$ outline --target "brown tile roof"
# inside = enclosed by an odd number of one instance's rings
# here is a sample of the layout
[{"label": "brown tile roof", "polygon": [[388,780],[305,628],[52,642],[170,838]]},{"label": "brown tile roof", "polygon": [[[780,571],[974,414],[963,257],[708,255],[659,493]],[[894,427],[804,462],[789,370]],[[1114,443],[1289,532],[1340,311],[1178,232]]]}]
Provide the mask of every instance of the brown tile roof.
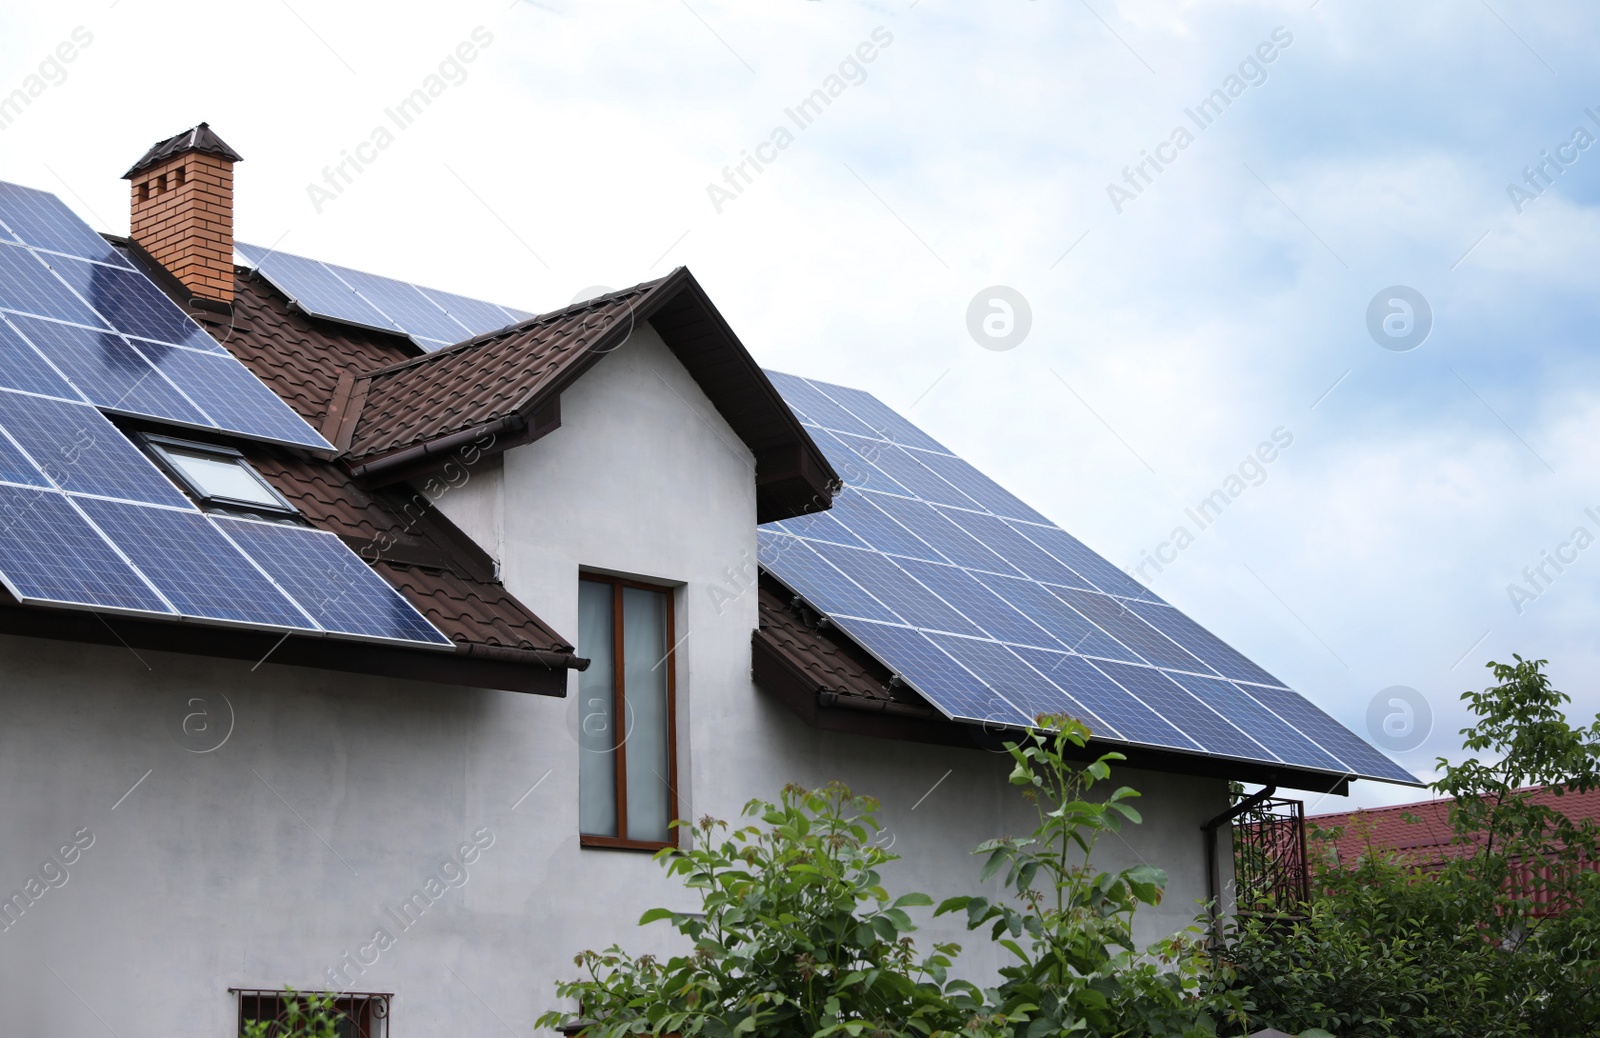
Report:
[{"label": "brown tile roof", "polygon": [[484,449],[498,452],[546,433],[558,425],[560,393],[647,321],[694,378],[718,412],[755,455],[758,523],[827,509],[837,474],[688,270],[680,267],[665,277],[559,310],[433,353],[387,365],[354,378],[344,409],[346,419],[323,432],[344,452],[355,476],[370,484],[383,484],[437,467],[438,451],[493,434]]},{"label": "brown tile roof", "polygon": [[[420,495],[402,484],[378,492],[361,487],[338,462],[313,458],[270,445],[244,445],[248,460],[316,526],[339,535],[465,652],[513,661],[517,655],[500,650],[569,655],[573,646],[512,595],[494,577],[494,562]],[[316,427],[324,426],[340,386],[341,375],[381,367],[406,359],[416,348],[400,337],[318,321],[302,314],[264,280],[240,269],[232,316],[198,314],[227,349]]]},{"label": "brown tile roof", "polygon": [[590,351],[609,332],[622,336],[632,329],[633,313],[672,275],[528,320],[508,332],[492,333],[440,351],[373,370],[357,379],[355,392],[364,396],[348,452],[350,459],[360,461],[456,432],[475,428],[528,409],[538,395],[584,358],[597,359]]},{"label": "brown tile roof", "polygon": [[758,589],[759,637],[773,653],[787,663],[814,694],[826,692],[873,702],[907,702],[921,704],[918,696],[902,691],[899,700],[887,691],[893,673],[857,646],[854,642],[829,627],[818,627],[818,617],[803,606],[790,604],[793,598],[769,578],[763,578]]},{"label": "brown tile roof", "polygon": [[400,336],[316,321],[306,316],[255,273],[239,268],[232,318],[203,315],[211,334],[314,427],[322,430],[342,373],[356,375],[409,359],[418,349]]}]

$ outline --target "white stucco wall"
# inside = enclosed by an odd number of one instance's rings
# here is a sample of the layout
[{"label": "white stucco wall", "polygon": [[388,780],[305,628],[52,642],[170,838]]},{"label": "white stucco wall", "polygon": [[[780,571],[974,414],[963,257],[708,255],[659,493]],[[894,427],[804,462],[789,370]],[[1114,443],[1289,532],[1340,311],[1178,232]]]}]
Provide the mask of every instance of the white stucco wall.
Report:
[{"label": "white stucco wall", "polygon": [[[579,949],[621,943],[635,951],[667,949],[665,928],[634,926],[649,906],[694,906],[644,853],[578,847],[577,701],[189,657],[0,636],[0,893],[21,887],[53,850],[87,827],[95,841],[0,938],[0,1032],[44,1036],[98,1033],[96,1014],[120,1034],[220,1038],[233,1032],[233,987],[334,987],[325,975],[384,929],[395,940],[351,987],[395,993],[395,1035],[528,1034]],[[646,326],[563,395],[561,430],[513,451],[439,504],[500,559],[507,586],[561,632],[575,638],[580,566],[678,584],[680,805],[683,815],[734,818],[743,802],[792,780],[813,785],[837,778],[879,798],[900,862],[884,876],[892,888],[944,895],[975,890],[977,842],[1032,827],[1031,813],[1007,783],[1008,760],[982,751],[873,740],[814,731],[754,687],[749,677],[754,591],[718,608],[708,587],[732,588],[756,551],[751,456],[652,330]],[[1128,771],[1114,777],[1141,790],[1146,823],[1102,845],[1105,868],[1147,860],[1172,874],[1167,904],[1142,918],[1146,939],[1186,925],[1205,891],[1199,824],[1224,806],[1223,783]],[[432,875],[456,881],[406,930],[390,912]],[[966,970],[979,974],[996,964],[965,931],[947,921],[922,936],[967,944]],[[465,873],[439,869],[463,841],[494,839]],[[226,723],[231,702],[233,732],[217,750],[201,753]],[[215,734],[195,733],[200,709],[212,712]]]}]

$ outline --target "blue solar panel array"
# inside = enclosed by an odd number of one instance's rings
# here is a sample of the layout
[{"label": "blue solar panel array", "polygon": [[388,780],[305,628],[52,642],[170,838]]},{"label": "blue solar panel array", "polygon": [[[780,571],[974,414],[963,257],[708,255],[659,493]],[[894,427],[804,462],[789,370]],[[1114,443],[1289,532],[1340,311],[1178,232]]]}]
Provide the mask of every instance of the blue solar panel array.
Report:
[{"label": "blue solar panel array", "polygon": [[532,318],[534,314],[253,245],[236,243],[236,252],[306,313],[349,324],[408,335],[419,346],[431,351]]},{"label": "blue solar panel array", "polygon": [[1417,780],[1323,712],[870,395],[856,390],[769,371],[770,378],[846,483],[830,512],[768,524],[760,529],[760,559],[765,569],[818,610],[952,719],[1023,728],[1043,713],[1066,713],[1084,720],[1098,739],[1190,753],[1414,784]]},{"label": "blue solar panel array", "polygon": [[0,182],[0,385],[117,412],[327,451],[332,446],[235,359],[152,282],[51,194]]},{"label": "blue solar panel array", "polygon": [[332,534],[296,526],[206,515],[194,507],[159,469],[93,406],[0,389],[0,581],[21,602],[95,609],[446,648],[454,644]]},{"label": "blue solar panel array", "polygon": [[18,601],[447,648],[454,644],[332,534],[300,527],[210,516],[200,511],[101,411],[108,411],[237,434],[245,437],[331,451],[331,446],[123,256],[49,193],[0,182],[0,580]]}]

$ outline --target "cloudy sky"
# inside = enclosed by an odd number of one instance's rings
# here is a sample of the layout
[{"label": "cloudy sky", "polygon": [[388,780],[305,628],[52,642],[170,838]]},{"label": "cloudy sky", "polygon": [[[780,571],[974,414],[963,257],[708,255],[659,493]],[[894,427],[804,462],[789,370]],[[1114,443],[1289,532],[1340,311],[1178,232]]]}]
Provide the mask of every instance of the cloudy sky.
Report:
[{"label": "cloudy sky", "polygon": [[[1459,752],[1460,692],[1486,683],[1485,660],[1543,657],[1581,720],[1600,710],[1597,589],[1600,525],[1600,356],[1594,348],[1600,238],[1600,76],[1591,51],[1600,9],[1580,3],[1224,2],[1065,0],[494,2],[356,4],[67,2],[4,6],[0,93],[40,78],[47,86],[0,134],[0,178],[56,191],[101,230],[127,231],[126,167],[152,142],[205,119],[247,159],[236,171],[239,238],[538,311],[564,305],[591,285],[620,287],[688,264],[763,365],[870,390],[1113,560],[1131,568],[1156,551],[1173,561],[1143,570],[1152,587],[1361,733],[1409,745],[1391,687],[1413,688],[1431,716],[1425,740],[1392,755],[1426,779],[1437,756]],[[1020,294],[1032,321],[1019,344],[972,333],[968,314],[992,314],[997,286]],[[1237,491],[1218,520],[1201,530],[1185,512],[1217,489]],[[439,96],[403,130],[385,112],[431,83]],[[803,128],[785,111],[830,86],[836,96]],[[1351,803],[1400,802],[1416,792],[1361,782]],[[1266,465],[1246,461],[1274,433],[1293,442]]]}]

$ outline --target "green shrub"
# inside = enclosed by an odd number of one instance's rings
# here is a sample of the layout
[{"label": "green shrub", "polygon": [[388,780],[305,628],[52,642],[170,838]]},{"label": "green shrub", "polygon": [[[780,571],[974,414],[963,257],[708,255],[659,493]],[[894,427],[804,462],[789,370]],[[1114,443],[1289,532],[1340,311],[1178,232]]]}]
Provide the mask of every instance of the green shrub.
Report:
[{"label": "green shrub", "polygon": [[[1600,786],[1600,720],[1584,730],[1570,727],[1563,711],[1570,698],[1551,687],[1541,662],[1517,659],[1514,664],[1489,664],[1498,684],[1463,696],[1478,721],[1462,732],[1467,750],[1487,755],[1455,766],[1441,759],[1437,793],[1455,798],[1448,814],[1459,856],[1423,868],[1389,852],[1371,851],[1353,864],[1313,854],[1312,899],[1303,919],[1289,923],[1247,918],[1230,934],[1227,953],[1251,1009],[1252,1026],[1291,1030],[1317,1025],[1342,1037],[1442,1038],[1449,1036],[1540,1038],[1600,1033],[1600,877],[1586,866],[1600,858],[1596,827],[1517,791],[1533,785],[1584,792]],[[1534,865],[1532,882],[1517,882],[1519,866]],[[1554,915],[1540,909],[1541,902],[1562,908]]]},{"label": "green shrub", "polygon": [[[890,897],[879,870],[897,857],[874,843],[876,803],[837,784],[814,791],[786,786],[777,803],[751,801],[744,815],[760,822],[730,831],[723,823],[702,819],[692,849],[663,851],[657,857],[701,899],[702,913],[646,912],[640,924],[669,920],[690,950],[664,961],[611,948],[575,959],[588,976],[556,985],[558,996],[579,1001],[586,1035],[605,1038],[645,1033],[773,1038],[941,1038],[1043,1038],[1058,1035],[1170,1038],[1209,1035],[1238,1001],[1207,978],[1196,929],[1141,951],[1132,946],[1131,919],[1139,905],[1159,903],[1166,879],[1161,871],[1142,864],[1116,873],[1095,872],[1089,858],[1099,837],[1139,818],[1127,801],[1138,794],[1123,787],[1097,803],[1084,798],[1091,786],[1107,778],[1114,753],[1084,767],[1067,759],[1087,744],[1088,730],[1074,720],[1041,717],[1042,728],[1009,749],[1017,764],[1010,778],[1039,809],[1039,824],[1031,836],[984,843],[983,880],[1005,871],[1003,898],[955,897],[937,912],[966,912],[969,929],[986,928],[1016,959],[989,990],[948,976],[959,946],[940,943],[925,957],[915,950],[907,908],[933,904],[920,892]],[[575,1016],[552,1010],[537,1021],[542,1028],[573,1025]]]}]

